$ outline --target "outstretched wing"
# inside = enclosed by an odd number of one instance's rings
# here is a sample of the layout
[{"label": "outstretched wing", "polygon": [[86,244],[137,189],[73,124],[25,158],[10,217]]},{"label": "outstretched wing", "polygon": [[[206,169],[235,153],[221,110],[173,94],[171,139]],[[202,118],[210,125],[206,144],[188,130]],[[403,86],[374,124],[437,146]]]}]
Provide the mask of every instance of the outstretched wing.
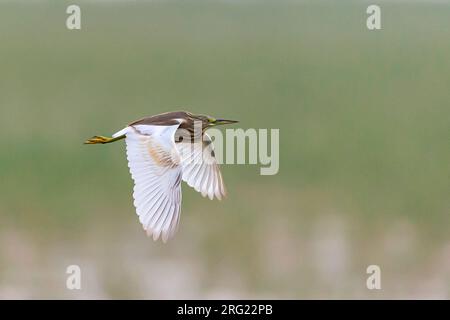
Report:
[{"label": "outstretched wing", "polygon": [[179,125],[166,126],[136,125],[124,129],[126,136],[128,166],[135,185],[133,196],[137,214],[148,236],[152,236],[155,241],[161,236],[164,243],[176,232],[180,217],[181,195],[181,187],[182,169],[180,165],[180,158],[174,142],[174,135]]},{"label": "outstretched wing", "polygon": [[205,132],[203,135],[203,141],[192,142],[180,142],[176,144],[181,158],[182,174],[182,178],[186,183],[197,191],[201,193],[204,197],[208,196],[212,200],[214,196],[220,200],[226,195],[226,192],[221,173],[215,156],[211,139]]}]

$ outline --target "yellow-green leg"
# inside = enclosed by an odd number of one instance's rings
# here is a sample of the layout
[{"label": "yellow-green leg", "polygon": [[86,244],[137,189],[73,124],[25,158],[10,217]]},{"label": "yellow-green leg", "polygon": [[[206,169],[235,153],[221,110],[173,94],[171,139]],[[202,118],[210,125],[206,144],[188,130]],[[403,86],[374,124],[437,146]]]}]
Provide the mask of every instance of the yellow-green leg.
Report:
[{"label": "yellow-green leg", "polygon": [[85,141],[84,144],[105,144],[114,142],[125,138],[125,135],[121,135],[123,136],[114,137],[116,138],[101,136],[94,136],[91,138]]}]

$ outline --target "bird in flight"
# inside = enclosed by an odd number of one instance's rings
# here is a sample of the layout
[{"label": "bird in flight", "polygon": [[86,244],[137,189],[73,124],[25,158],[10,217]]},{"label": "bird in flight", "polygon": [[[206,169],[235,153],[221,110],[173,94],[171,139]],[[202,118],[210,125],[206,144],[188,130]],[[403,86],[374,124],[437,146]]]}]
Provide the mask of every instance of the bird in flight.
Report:
[{"label": "bird in flight", "polygon": [[217,125],[237,123],[233,120],[218,119],[205,115],[197,115],[184,111],[175,111],[148,117],[132,122],[128,126],[109,137],[95,136],[85,141],[85,144],[108,144],[125,138],[128,164],[134,184],[133,196],[137,214],[142,225],[148,236],[152,236],[155,241],[161,237],[164,243],[177,232],[180,217],[181,197],[181,181],[184,181],[205,197],[208,196],[211,200],[215,197],[220,200],[225,196],[226,192],[219,166],[216,160],[211,139],[205,131],[209,128]]}]

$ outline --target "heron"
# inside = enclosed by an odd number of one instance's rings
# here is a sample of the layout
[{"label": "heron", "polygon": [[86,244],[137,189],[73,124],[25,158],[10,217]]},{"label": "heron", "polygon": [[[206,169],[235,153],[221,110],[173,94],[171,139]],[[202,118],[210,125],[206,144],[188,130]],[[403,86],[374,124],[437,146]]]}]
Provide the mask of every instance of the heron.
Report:
[{"label": "heron", "polygon": [[226,195],[226,191],[219,165],[215,157],[213,144],[211,138],[205,131],[209,128],[219,125],[238,123],[234,120],[218,119],[207,115],[195,114],[185,111],[175,111],[147,117],[134,121],[110,137],[100,136],[94,136],[83,143],[88,144],[107,144],[125,139],[128,165],[134,184],[133,193],[134,205],[141,224],[147,235],[155,241],[161,238],[164,243],[174,236],[179,227],[182,194],[181,189],[181,181],[185,182],[206,198],[222,200]]}]

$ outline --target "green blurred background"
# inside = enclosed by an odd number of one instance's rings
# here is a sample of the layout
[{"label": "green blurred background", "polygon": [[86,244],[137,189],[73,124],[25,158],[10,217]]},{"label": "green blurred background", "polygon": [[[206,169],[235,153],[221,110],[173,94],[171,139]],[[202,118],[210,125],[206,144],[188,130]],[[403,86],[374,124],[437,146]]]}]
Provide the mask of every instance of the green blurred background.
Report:
[{"label": "green blurred background", "polygon": [[[223,1],[77,1],[82,11],[82,31],[70,31],[65,28],[66,8],[72,1],[1,1],[0,9],[0,298],[416,298],[450,298],[450,167],[450,2],[382,2],[382,31],[368,31],[366,25],[368,1]],[[184,185],[180,232],[166,245],[146,238],[132,205],[132,188],[123,143],[101,146],[82,146],[84,139],[95,134],[111,134],[136,118],[179,109],[240,120],[240,128],[280,128],[280,172],[274,176],[259,176],[259,165],[222,165],[229,196],[225,201],[210,201]],[[77,263],[82,268],[82,290],[66,290],[66,266]],[[366,289],[366,267],[374,263],[382,267],[382,291]]]}]

